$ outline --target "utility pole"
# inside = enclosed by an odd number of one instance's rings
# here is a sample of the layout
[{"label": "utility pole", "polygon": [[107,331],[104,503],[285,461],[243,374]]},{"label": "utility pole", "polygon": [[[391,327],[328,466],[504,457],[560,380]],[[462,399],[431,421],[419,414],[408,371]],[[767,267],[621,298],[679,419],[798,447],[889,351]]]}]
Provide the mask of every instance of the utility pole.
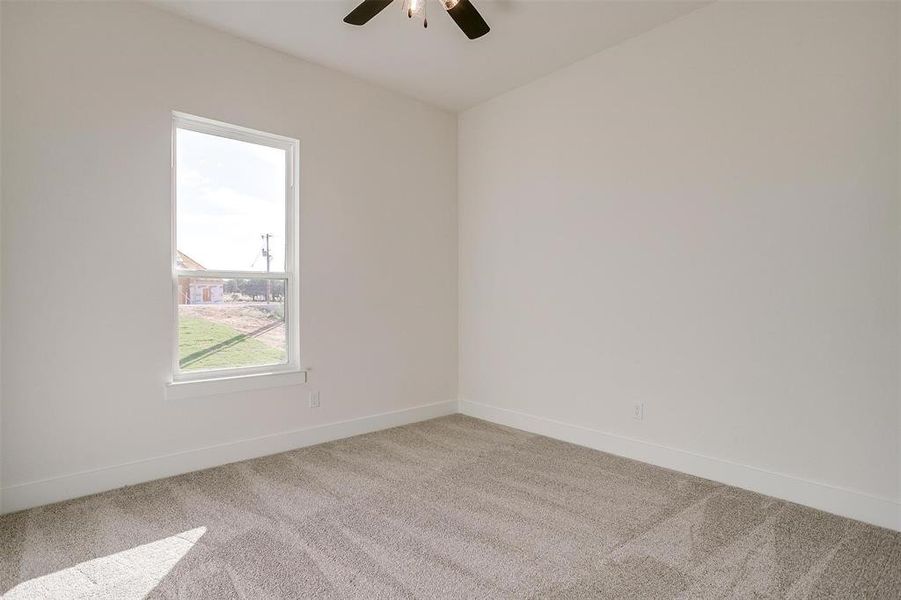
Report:
[{"label": "utility pole", "polygon": [[[270,272],[271,259],[270,246],[270,238],[272,234],[267,233],[265,234],[261,234],[261,239],[264,239],[265,246],[262,251],[262,255],[266,258],[266,273]],[[266,299],[267,304],[271,302],[271,279],[266,279],[267,284]]]},{"label": "utility pole", "polygon": [[272,234],[267,233],[265,234],[261,234],[261,239],[263,239],[265,245],[262,251],[262,255],[266,258],[266,273],[270,272],[271,255],[270,250],[270,239],[272,236]]}]

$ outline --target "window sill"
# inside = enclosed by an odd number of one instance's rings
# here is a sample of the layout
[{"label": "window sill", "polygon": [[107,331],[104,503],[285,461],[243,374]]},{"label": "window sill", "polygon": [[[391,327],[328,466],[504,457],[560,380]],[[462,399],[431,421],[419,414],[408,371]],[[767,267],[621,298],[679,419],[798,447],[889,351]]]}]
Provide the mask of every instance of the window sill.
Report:
[{"label": "window sill", "polygon": [[307,370],[298,371],[261,373],[197,380],[175,381],[166,384],[166,400],[174,400],[272,388],[307,384]]}]

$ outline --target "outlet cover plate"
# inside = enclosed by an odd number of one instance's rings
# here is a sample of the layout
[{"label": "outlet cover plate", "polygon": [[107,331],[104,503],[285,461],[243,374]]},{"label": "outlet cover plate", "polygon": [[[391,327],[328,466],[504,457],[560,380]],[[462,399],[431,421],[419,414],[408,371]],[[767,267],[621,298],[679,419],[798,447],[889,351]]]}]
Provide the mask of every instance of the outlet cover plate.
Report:
[{"label": "outlet cover plate", "polygon": [[632,417],[636,420],[643,420],[644,408],[644,404],[640,402],[634,404],[633,407]]}]

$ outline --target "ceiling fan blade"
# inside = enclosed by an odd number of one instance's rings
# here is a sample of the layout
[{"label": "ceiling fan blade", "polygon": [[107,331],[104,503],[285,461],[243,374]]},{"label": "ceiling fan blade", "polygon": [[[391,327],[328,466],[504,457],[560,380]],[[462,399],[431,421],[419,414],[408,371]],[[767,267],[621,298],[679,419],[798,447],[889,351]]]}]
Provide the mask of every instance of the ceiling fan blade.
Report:
[{"label": "ceiling fan blade", "polygon": [[487,34],[490,30],[488,25],[480,14],[469,0],[460,0],[455,5],[447,9],[448,13],[469,39],[475,39]]},{"label": "ceiling fan blade", "polygon": [[365,0],[354,9],[343,19],[346,23],[360,26],[366,23],[389,5],[393,0]]}]

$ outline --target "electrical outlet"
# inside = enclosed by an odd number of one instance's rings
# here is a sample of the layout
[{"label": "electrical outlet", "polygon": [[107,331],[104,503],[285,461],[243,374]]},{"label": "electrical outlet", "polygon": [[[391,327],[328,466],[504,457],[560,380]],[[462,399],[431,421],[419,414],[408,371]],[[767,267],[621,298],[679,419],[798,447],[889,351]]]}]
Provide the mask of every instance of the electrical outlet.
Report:
[{"label": "electrical outlet", "polygon": [[643,403],[634,403],[633,407],[632,418],[638,420],[643,420],[644,407]]},{"label": "electrical outlet", "polygon": [[316,408],[320,407],[320,391],[311,391],[309,395],[309,408]]}]

